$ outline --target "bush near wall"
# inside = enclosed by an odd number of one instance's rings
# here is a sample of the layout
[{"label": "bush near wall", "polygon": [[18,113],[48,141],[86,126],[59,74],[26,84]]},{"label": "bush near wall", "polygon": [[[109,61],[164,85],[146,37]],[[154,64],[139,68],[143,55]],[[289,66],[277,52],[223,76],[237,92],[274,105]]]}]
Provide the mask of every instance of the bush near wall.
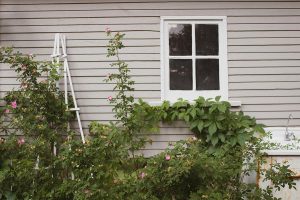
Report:
[{"label": "bush near wall", "polygon": [[[115,106],[114,110],[120,122],[105,124],[94,122],[89,125],[90,133],[85,144],[81,142],[73,131],[68,130],[68,123],[75,117],[66,110],[63,93],[58,90],[55,83],[59,78],[57,71],[58,66],[48,63],[35,61],[33,57],[14,52],[11,48],[1,48],[0,55],[0,61],[9,64],[18,74],[18,78],[21,82],[21,87],[8,93],[4,99],[6,104],[1,113],[1,128],[8,134],[0,140],[0,199],[93,199],[114,200],[118,199],[139,200],[145,199],[156,200],[184,200],[188,199],[235,200],[242,199],[265,200],[278,199],[272,195],[272,190],[287,186],[294,189],[295,184],[289,177],[293,175],[292,171],[288,169],[288,165],[275,164],[269,171],[260,171],[267,174],[267,178],[273,181],[274,185],[262,190],[254,184],[246,184],[241,180],[252,171],[257,170],[257,163],[263,163],[263,156],[261,152],[268,145],[262,142],[262,137],[265,133],[261,125],[256,123],[255,119],[245,115],[241,112],[231,112],[229,102],[220,101],[219,97],[213,100],[200,97],[192,104],[182,99],[172,105],[165,101],[161,106],[153,107],[142,101],[137,102],[126,92],[134,90],[127,64],[119,59],[118,52],[123,46],[122,41],[124,34],[107,31],[110,40],[108,46],[108,56],[115,56],[117,61],[111,64],[119,70],[116,74],[109,74],[107,80],[115,82],[116,96],[107,98]],[[155,156],[147,158],[137,153],[149,140],[144,133],[157,131],[159,122],[171,123],[178,120],[184,120],[196,136],[185,140],[179,141],[170,148]],[[43,78],[48,73],[48,79]]]}]

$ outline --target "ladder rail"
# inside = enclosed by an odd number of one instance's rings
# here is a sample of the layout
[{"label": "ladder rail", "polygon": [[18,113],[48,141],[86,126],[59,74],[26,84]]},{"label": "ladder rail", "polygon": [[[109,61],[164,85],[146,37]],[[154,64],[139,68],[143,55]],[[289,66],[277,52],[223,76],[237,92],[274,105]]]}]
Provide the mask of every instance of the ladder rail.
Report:
[{"label": "ladder rail", "polygon": [[[65,103],[68,111],[74,111],[76,112],[76,116],[78,123],[80,133],[82,142],[85,143],[85,138],[80,117],[80,112],[79,114],[80,109],[77,104],[75,93],[72,80],[70,71],[67,57],[66,44],[66,36],[62,34],[56,32],[55,37],[54,48],[52,56],[53,60],[54,63],[59,64],[60,62],[60,58],[64,59],[63,60],[63,64],[64,76],[63,81],[64,79],[64,89],[65,93],[64,95],[65,99]],[[74,108],[69,108],[68,91],[68,85],[69,85],[73,102],[74,106]],[[61,56],[60,49],[60,45],[62,49],[62,54]],[[60,73],[60,67],[57,72]],[[68,131],[69,129],[69,123],[68,125]]]}]

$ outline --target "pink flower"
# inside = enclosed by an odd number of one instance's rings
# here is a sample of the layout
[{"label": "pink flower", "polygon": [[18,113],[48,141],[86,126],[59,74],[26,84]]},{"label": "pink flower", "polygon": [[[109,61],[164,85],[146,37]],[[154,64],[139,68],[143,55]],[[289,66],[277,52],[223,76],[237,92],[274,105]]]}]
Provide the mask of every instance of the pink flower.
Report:
[{"label": "pink flower", "polygon": [[13,109],[17,108],[17,103],[18,102],[14,101],[10,103],[12,104],[11,105]]},{"label": "pink flower", "polygon": [[140,178],[143,179],[144,179],[146,175],[147,174],[143,172],[140,174]]},{"label": "pink flower", "polygon": [[11,111],[9,109],[4,109],[6,110],[3,112],[8,113]]},{"label": "pink flower", "polygon": [[111,30],[108,26],[106,29],[105,27],[105,31],[108,35],[111,31]]},{"label": "pink flower", "polygon": [[107,99],[110,101],[114,100],[113,99],[112,95],[111,97],[110,95]]},{"label": "pink flower", "polygon": [[23,138],[19,138],[17,142],[19,146],[23,145],[25,143],[25,139]]},{"label": "pink flower", "polygon": [[166,155],[165,158],[168,162],[171,158],[171,156],[170,155]]}]

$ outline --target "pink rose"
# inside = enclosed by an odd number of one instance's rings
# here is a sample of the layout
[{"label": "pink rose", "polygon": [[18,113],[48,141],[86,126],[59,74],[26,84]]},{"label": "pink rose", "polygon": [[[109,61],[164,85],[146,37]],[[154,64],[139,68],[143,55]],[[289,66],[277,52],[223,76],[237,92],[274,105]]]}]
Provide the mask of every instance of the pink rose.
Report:
[{"label": "pink rose", "polygon": [[6,110],[3,112],[8,113],[11,111],[9,109],[4,109]]},{"label": "pink rose", "polygon": [[112,95],[111,97],[110,95],[107,99],[110,101],[114,100],[113,99]]},{"label": "pink rose", "polygon": [[140,178],[143,179],[144,179],[146,175],[147,174],[143,172],[140,174]]},{"label": "pink rose", "polygon": [[25,139],[23,138],[19,138],[17,142],[19,146],[23,145],[25,143]]},{"label": "pink rose", "polygon": [[168,162],[171,158],[171,156],[170,155],[166,155],[165,158]]},{"label": "pink rose", "polygon": [[10,103],[12,104],[11,105],[13,109],[17,108],[17,103],[18,102],[14,101]]},{"label": "pink rose", "polygon": [[108,35],[111,31],[111,30],[108,26],[106,29],[105,27],[105,31]]}]

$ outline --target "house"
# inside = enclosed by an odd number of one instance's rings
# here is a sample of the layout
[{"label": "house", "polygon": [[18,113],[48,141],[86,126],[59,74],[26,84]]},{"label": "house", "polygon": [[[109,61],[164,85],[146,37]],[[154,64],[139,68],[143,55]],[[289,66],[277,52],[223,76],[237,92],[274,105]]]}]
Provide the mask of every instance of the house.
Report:
[{"label": "house", "polygon": [[[113,31],[119,31],[126,34],[125,47],[120,57],[129,64],[133,78],[136,82],[134,96],[155,104],[163,100],[175,100],[180,97],[191,100],[200,95],[207,97],[222,95],[223,99],[231,102],[234,109],[243,111],[269,127],[282,127],[286,125],[289,114],[292,114],[294,119],[289,121],[291,126],[300,126],[300,118],[300,1],[258,0],[254,1],[240,0],[195,0],[189,1],[177,0],[32,0],[0,0],[0,46],[14,46],[23,53],[36,54],[38,59],[49,59],[53,47],[54,33],[60,32],[67,36],[68,56],[76,94],[85,131],[90,121],[95,120],[106,122],[114,119],[107,97],[113,94],[112,85],[103,82],[107,74],[114,72],[109,66],[110,60],[106,56],[107,37],[104,30],[108,27]],[[166,147],[168,142],[187,137],[190,133],[179,124],[177,128],[165,127],[160,136],[153,136],[154,142],[149,149],[150,154]],[[0,64],[0,97],[17,85],[14,73],[6,66]]]}]

